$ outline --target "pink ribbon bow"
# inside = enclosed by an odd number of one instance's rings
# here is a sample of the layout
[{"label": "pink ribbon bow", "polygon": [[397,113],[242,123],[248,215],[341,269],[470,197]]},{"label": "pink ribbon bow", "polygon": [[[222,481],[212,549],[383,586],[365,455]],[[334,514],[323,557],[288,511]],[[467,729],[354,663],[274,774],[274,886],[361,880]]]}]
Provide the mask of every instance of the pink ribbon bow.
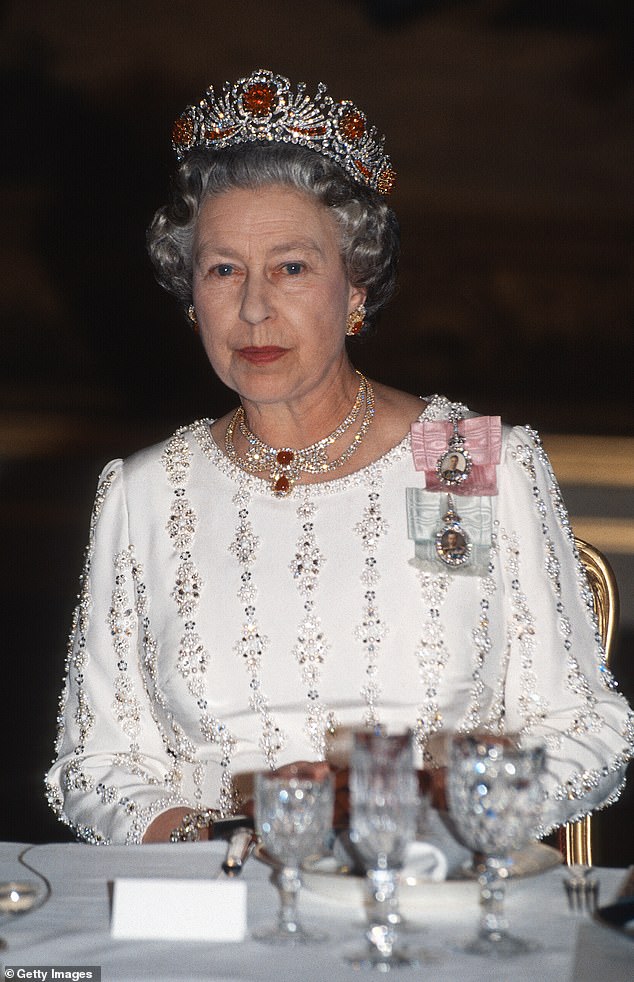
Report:
[{"label": "pink ribbon bow", "polygon": [[448,452],[450,440],[454,433],[453,424],[449,421],[423,421],[412,424],[411,429],[412,453],[416,470],[425,472],[426,486],[428,490],[449,492],[453,495],[488,496],[497,494],[497,475],[496,466],[501,460],[501,418],[497,416],[479,416],[458,421],[458,431],[471,457],[473,464],[469,477],[463,482],[450,488],[440,482],[436,470],[439,459]]}]

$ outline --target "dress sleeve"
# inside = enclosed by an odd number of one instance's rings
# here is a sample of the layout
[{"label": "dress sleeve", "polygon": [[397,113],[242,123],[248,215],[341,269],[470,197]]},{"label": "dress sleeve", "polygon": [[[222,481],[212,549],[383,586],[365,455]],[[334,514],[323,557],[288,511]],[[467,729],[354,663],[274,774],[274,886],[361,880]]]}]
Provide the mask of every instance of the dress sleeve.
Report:
[{"label": "dress sleeve", "polygon": [[545,739],[548,752],[547,799],[544,819],[545,831],[614,801],[619,796],[634,745],[634,717],[608,669],[592,605],[592,595],[574,545],[574,537],[560,491],[547,456],[535,432],[518,426],[507,437],[500,473],[496,551],[501,568],[506,629],[505,647],[504,724],[507,731],[518,731]]},{"label": "dress sleeve", "polygon": [[178,805],[192,805],[177,793],[179,778],[173,755],[169,753],[154,714],[142,662],[146,646],[142,642],[145,598],[134,553],[129,543],[124,464],[118,459],[107,466],[101,474],[94,505],[78,604],[74,612],[59,711],[55,759],[45,779],[48,799],[54,811],[81,839],[94,844],[140,843],[147,827],[160,812]]}]

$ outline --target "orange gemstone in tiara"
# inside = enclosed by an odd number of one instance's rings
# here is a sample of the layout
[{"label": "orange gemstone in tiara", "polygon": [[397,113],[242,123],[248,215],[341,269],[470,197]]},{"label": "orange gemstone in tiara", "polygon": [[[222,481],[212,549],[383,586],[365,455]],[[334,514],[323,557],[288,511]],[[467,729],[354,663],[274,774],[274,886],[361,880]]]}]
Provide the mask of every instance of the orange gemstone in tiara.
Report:
[{"label": "orange gemstone in tiara", "polygon": [[392,168],[387,167],[380,172],[377,179],[376,189],[381,194],[389,194],[395,185],[396,177],[396,173]]},{"label": "orange gemstone in tiara", "polygon": [[343,113],[339,121],[339,130],[346,139],[351,140],[358,140],[364,135],[366,127],[365,120],[361,113],[350,109]]},{"label": "orange gemstone in tiara", "polygon": [[288,126],[289,131],[296,133],[303,136],[313,137],[324,136],[327,132],[327,128],[324,126],[300,127],[296,127]]},{"label": "orange gemstone in tiara", "polygon": [[245,110],[255,117],[265,117],[271,114],[277,94],[277,90],[275,86],[269,84],[259,83],[255,83],[247,88],[242,97],[242,103]]},{"label": "orange gemstone in tiara", "polygon": [[188,149],[193,142],[194,134],[194,125],[192,120],[188,115],[183,115],[174,122],[172,130],[172,140],[174,145],[181,148]]},{"label": "orange gemstone in tiara", "polygon": [[227,138],[234,134],[238,128],[234,126],[225,129],[213,128],[211,129],[207,128],[203,130],[202,135],[203,139],[212,141]]},{"label": "orange gemstone in tiara", "polygon": [[362,161],[358,159],[354,159],[353,162],[355,166],[367,182],[369,181],[372,175],[372,173],[370,169],[364,165]]}]

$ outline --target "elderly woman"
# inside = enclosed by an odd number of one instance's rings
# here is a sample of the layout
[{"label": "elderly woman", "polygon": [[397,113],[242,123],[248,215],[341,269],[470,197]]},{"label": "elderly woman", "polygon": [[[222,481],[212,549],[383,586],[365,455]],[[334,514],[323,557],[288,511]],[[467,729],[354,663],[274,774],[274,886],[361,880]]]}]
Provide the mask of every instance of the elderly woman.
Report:
[{"label": "elderly woman", "polygon": [[431,769],[442,763],[435,750],[444,733],[481,727],[539,735],[547,742],[550,761],[545,828],[554,826],[617,798],[633,743],[632,720],[607,671],[568,519],[545,453],[533,430],[502,426],[498,417],[480,417],[442,395],[423,399],[374,383],[353,369],[345,337],[365,331],[393,292],[398,246],[398,224],[385,198],[395,178],[381,140],[354,104],[334,102],[320,85],[315,98],[269,71],[260,71],[189,108],[174,126],[174,144],[180,163],[169,204],[157,212],[149,231],[149,249],[160,283],[181,301],[199,335],[213,371],[238,395],[238,408],[225,417],[184,426],[163,444],[106,465],[99,482],[79,603],[72,630],[54,763],[47,777],[48,798],[61,820],[89,843],[133,843],[208,836],[216,819],[244,808],[253,772],[301,760],[323,760],[329,735],[339,726],[412,727],[421,762]]}]

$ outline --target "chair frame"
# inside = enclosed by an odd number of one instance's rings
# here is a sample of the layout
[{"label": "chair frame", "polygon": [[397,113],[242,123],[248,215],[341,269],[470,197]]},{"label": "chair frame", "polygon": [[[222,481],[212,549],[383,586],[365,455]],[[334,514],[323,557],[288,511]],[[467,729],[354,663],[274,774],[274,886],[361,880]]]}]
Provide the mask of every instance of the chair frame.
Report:
[{"label": "chair frame", "polygon": [[[575,544],[592,593],[595,613],[608,664],[617,632],[619,617],[619,594],[615,575],[607,559],[597,548],[581,539],[575,537]],[[580,820],[567,823],[560,831],[560,847],[567,865],[592,865],[592,826],[591,815],[587,815]]]}]

